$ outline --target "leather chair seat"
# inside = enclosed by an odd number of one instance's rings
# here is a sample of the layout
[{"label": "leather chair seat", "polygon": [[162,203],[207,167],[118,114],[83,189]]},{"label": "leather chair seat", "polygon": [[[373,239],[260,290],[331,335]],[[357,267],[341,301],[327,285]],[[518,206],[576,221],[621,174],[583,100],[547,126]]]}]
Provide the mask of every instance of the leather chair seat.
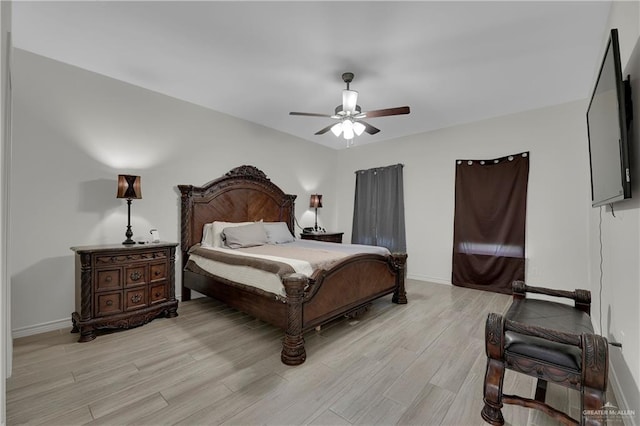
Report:
[{"label": "leather chair seat", "polygon": [[[573,334],[593,333],[590,316],[570,305],[545,300],[527,299],[514,301],[504,318],[522,323],[546,328]],[[524,335],[508,330],[505,334],[505,352],[519,355],[579,372],[582,368],[582,357],[580,347],[558,343],[537,337]]]}]

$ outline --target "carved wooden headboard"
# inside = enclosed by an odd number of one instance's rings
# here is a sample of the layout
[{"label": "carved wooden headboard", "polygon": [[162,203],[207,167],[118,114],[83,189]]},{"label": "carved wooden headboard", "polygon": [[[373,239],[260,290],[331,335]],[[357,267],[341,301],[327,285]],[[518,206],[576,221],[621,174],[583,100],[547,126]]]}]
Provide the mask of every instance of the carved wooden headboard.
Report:
[{"label": "carved wooden headboard", "polygon": [[[290,230],[294,236],[295,195],[285,194],[280,188],[270,181],[262,171],[253,166],[244,165],[233,169],[221,177],[211,181],[200,187],[189,185],[178,185],[181,195],[181,247],[183,254],[188,251],[191,246],[201,241],[202,237],[204,224],[219,221],[235,222],[256,221],[274,222],[279,221],[286,222]],[[187,258],[183,255],[183,262]]]}]

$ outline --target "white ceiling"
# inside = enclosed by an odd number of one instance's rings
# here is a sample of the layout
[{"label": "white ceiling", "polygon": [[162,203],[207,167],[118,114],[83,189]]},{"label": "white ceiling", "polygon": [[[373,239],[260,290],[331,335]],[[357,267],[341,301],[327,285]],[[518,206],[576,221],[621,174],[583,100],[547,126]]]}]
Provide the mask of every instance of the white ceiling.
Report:
[{"label": "white ceiling", "polygon": [[382,130],[379,134],[356,137],[355,144],[377,142],[487,118],[587,98],[600,61],[610,2],[581,1],[423,2],[342,1],[254,2],[237,1],[157,2],[97,1],[45,2],[18,1],[13,3],[13,42],[16,47],[216,110],[340,150],[347,145],[331,133],[314,137],[314,133],[332,122],[326,118],[289,116],[289,111],[331,113],[341,101],[342,73],[348,70],[356,74],[350,89],[358,91],[363,111],[407,105],[411,106],[411,115],[373,118],[367,121]]}]

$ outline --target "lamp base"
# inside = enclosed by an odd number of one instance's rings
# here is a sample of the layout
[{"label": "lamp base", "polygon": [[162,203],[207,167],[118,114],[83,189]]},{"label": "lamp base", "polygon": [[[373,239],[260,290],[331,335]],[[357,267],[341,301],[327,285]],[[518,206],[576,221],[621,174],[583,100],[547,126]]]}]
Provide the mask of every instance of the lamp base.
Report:
[{"label": "lamp base", "polygon": [[[125,241],[123,241],[122,245],[132,245],[136,243],[134,242],[136,241],[132,240],[133,233],[130,225],[128,225],[127,228],[125,235],[127,237]],[[130,217],[130,213],[129,214],[129,218],[131,218]],[[130,220],[131,219],[129,219],[129,223],[130,223]]]}]

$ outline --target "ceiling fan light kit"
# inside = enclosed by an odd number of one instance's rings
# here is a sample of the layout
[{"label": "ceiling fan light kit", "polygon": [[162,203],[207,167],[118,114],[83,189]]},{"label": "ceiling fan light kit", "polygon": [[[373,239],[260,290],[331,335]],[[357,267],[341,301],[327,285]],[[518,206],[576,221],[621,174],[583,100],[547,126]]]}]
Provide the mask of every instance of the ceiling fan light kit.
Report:
[{"label": "ceiling fan light kit", "polygon": [[349,119],[344,119],[344,120],[332,126],[331,130],[336,137],[339,137],[342,132],[345,139],[352,139],[354,136],[354,134],[358,136],[362,135],[366,128],[365,125],[360,122],[356,121],[355,122]]},{"label": "ceiling fan light kit", "polygon": [[410,108],[407,106],[362,112],[361,107],[357,104],[358,92],[350,89],[350,84],[353,80],[355,74],[348,72],[342,74],[342,78],[346,85],[346,89],[342,91],[342,105],[338,105],[335,109],[335,114],[331,115],[315,113],[294,112],[290,112],[290,115],[294,115],[320,117],[324,117],[339,120],[339,122],[328,126],[315,133],[316,135],[320,135],[324,134],[330,130],[337,138],[342,134],[347,141],[347,147],[352,146],[354,136],[359,136],[366,131],[370,135],[377,134],[380,130],[363,121],[364,118],[371,118],[395,115],[409,114]]}]

